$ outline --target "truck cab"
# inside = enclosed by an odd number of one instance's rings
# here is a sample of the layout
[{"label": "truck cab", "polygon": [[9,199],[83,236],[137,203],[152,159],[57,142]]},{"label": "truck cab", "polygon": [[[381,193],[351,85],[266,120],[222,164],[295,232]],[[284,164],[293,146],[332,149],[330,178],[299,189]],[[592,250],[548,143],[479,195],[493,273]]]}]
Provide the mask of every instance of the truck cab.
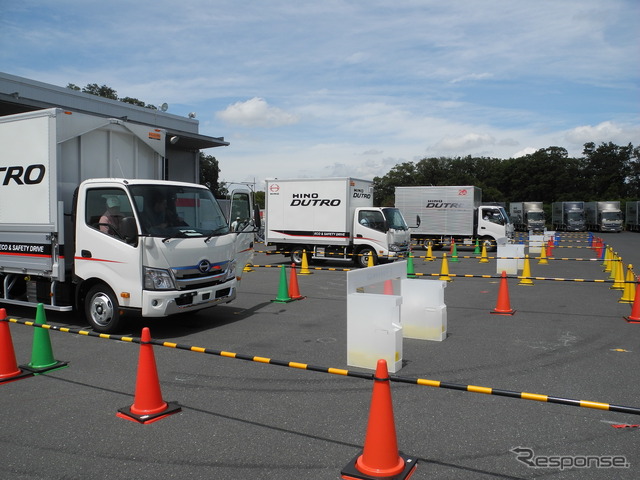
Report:
[{"label": "truck cab", "polygon": [[409,229],[402,215],[398,209],[390,207],[383,208],[357,208],[355,212],[353,230],[354,244],[358,253],[354,260],[357,265],[365,268],[368,264],[370,254],[376,258],[387,258],[391,260],[405,256],[409,252],[410,238]]},{"label": "truck cab", "polygon": [[494,240],[496,243],[502,238],[509,240],[513,240],[514,228],[505,209],[501,206],[487,205],[483,205],[477,208],[478,213],[477,218],[477,236],[489,243],[490,248],[495,246]]}]

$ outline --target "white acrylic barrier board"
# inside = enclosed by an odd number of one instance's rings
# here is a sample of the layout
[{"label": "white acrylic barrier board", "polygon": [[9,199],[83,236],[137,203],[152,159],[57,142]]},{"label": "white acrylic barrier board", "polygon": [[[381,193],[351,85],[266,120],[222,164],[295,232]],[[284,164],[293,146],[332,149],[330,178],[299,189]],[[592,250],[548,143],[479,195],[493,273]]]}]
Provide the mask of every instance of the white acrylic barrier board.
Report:
[{"label": "white acrylic barrier board", "polygon": [[[524,268],[524,245],[516,244],[510,244],[506,245],[498,245],[497,252],[497,273],[500,274],[504,271],[508,274],[517,275],[518,271]],[[499,258],[501,257],[507,257],[505,258]]]},{"label": "white acrylic barrier board", "polygon": [[444,289],[448,282],[438,280],[402,279],[401,284],[403,299],[401,310],[401,320],[404,338],[408,338],[437,341],[441,341],[446,338],[447,320],[447,311],[444,302]]},{"label": "white acrylic barrier board", "polygon": [[[347,272],[347,365],[375,370],[379,359],[386,360],[389,372],[396,373],[402,366],[402,345],[403,329],[400,318],[401,307],[403,300],[401,293],[401,279],[406,279],[406,262],[402,261]],[[394,294],[384,294],[385,288],[393,288]]]},{"label": "white acrylic barrier board", "polygon": [[529,252],[530,256],[534,254],[540,254],[542,245],[545,241],[545,235],[529,235]]},{"label": "white acrylic barrier board", "polygon": [[395,295],[358,293],[348,295],[347,304],[347,365],[375,370],[379,359],[386,360],[389,372],[398,372],[402,366],[402,327],[400,323],[400,307],[402,303],[402,297]]}]

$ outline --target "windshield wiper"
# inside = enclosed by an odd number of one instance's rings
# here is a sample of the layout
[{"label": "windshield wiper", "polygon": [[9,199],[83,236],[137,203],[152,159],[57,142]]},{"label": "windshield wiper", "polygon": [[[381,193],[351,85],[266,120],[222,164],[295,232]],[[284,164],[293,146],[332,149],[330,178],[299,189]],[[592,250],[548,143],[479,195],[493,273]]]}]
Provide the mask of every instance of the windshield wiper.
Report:
[{"label": "windshield wiper", "polygon": [[228,226],[224,225],[220,227],[219,227],[211,232],[211,234],[205,239],[205,243],[208,243],[213,237],[222,234],[219,232],[227,227]]}]

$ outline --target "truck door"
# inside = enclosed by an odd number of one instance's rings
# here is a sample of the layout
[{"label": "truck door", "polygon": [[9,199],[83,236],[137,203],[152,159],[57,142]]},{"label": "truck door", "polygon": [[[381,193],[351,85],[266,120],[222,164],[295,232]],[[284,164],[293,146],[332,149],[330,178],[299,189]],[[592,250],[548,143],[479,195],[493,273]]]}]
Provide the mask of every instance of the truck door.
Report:
[{"label": "truck door", "polygon": [[254,236],[258,226],[252,215],[252,204],[250,191],[246,189],[238,189],[231,192],[230,212],[228,217],[230,230],[237,233],[236,244],[236,276],[240,278],[244,268],[248,263],[252,261],[254,252]]},{"label": "truck door", "polygon": [[[138,245],[137,228],[131,203],[127,194],[123,189],[112,186],[93,186],[85,190],[80,190],[78,196],[76,223],[76,240],[74,256],[74,273],[83,280],[97,278],[111,289],[116,298],[110,298],[122,306],[139,306],[141,301],[141,254]],[[122,292],[127,292],[130,296],[120,296]]]}]

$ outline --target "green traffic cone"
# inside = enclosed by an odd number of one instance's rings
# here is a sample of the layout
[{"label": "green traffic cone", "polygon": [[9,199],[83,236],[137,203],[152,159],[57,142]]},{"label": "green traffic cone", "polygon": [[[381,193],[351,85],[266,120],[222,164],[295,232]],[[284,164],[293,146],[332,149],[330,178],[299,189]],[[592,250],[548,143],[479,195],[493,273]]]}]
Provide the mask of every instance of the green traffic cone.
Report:
[{"label": "green traffic cone", "polygon": [[414,278],[416,277],[414,269],[414,266],[412,253],[409,253],[407,260],[407,277],[410,278]]},{"label": "green traffic cone", "polygon": [[457,251],[457,246],[454,242],[452,252],[452,256],[450,260],[450,262],[459,262]]},{"label": "green traffic cone", "polygon": [[281,265],[280,283],[277,297],[271,302],[278,303],[287,303],[293,301],[293,299],[289,295],[285,269],[285,265]]},{"label": "green traffic cone", "polygon": [[474,254],[481,254],[480,246],[479,243],[478,239],[476,239],[475,246]]},{"label": "green traffic cone", "polygon": [[[48,328],[35,327],[34,332],[31,362],[21,367],[36,374],[42,373],[56,369],[67,367],[67,362],[58,361],[54,359]],[[46,320],[43,303],[39,303],[37,307],[35,325],[46,325]]]}]

